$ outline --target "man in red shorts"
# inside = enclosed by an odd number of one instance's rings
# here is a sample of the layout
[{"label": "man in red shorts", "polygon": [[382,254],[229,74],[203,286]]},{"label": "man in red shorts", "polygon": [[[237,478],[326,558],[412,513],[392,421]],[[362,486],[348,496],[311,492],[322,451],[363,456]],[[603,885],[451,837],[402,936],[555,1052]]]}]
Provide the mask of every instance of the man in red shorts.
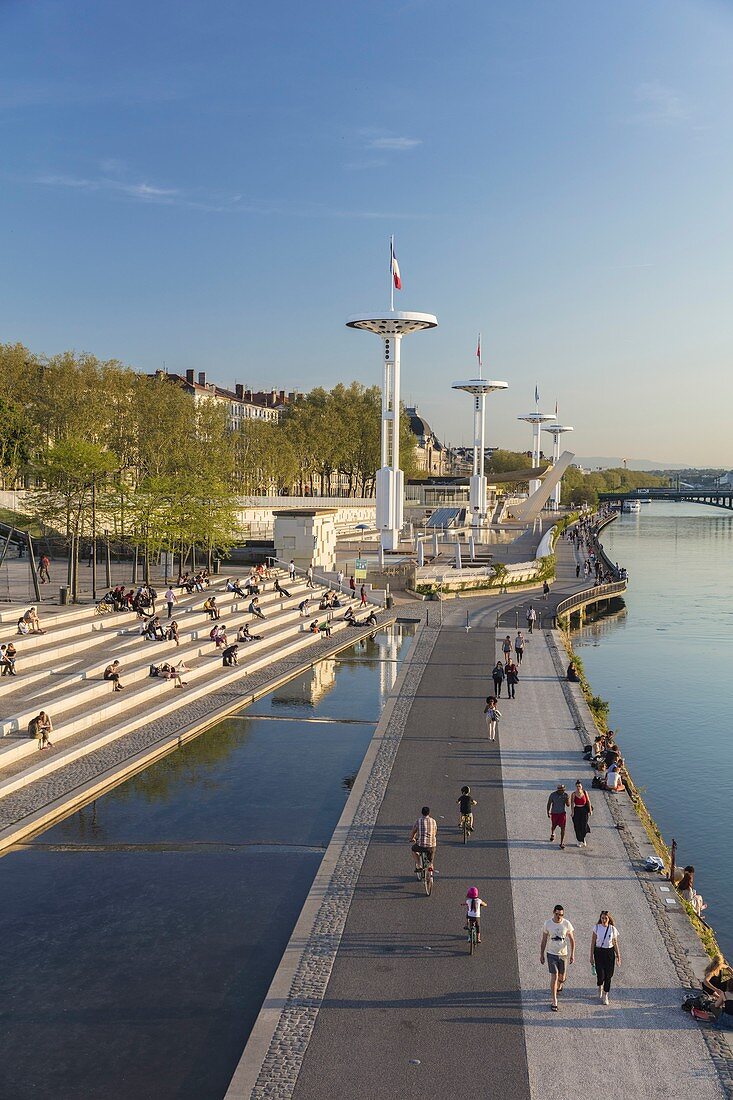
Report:
[{"label": "man in red shorts", "polygon": [[550,843],[554,842],[555,830],[560,828],[560,848],[564,850],[564,843],[567,815],[567,807],[571,804],[564,783],[558,783],[556,790],[549,795],[547,806],[547,815],[551,822],[551,830]]}]

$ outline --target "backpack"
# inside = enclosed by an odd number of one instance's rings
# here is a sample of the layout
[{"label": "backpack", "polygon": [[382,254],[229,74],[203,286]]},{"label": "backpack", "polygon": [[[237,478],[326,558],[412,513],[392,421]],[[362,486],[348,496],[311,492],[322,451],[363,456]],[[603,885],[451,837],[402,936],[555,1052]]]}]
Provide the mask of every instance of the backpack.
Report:
[{"label": "backpack", "polygon": [[159,676],[159,670],[157,666],[151,663],[149,670],[149,677],[155,677]]}]

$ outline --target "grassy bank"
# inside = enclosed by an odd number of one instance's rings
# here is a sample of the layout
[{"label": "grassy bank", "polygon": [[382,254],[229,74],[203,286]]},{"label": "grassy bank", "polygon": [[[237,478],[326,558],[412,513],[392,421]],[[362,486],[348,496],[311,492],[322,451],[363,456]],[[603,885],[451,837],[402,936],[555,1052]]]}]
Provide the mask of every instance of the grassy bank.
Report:
[{"label": "grassy bank", "polygon": [[[596,727],[601,734],[609,732],[608,719],[610,708],[610,702],[594,694],[585,672],[582,661],[573,650],[569,632],[561,628],[560,633],[570,661],[578,673],[580,686]],[[664,860],[665,870],[668,875],[671,864],[671,852],[643,799],[640,789],[635,785],[625,764],[625,784],[632,804],[657,854]],[[707,954],[711,957],[721,952],[713,930],[699,918],[692,907],[678,896],[677,899],[685,910],[696,933],[701,941]]]}]

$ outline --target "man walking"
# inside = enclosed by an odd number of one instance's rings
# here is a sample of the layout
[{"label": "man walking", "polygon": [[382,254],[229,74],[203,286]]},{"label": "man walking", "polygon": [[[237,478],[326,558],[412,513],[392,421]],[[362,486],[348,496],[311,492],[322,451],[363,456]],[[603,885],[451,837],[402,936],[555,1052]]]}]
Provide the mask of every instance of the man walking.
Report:
[{"label": "man walking", "polygon": [[567,807],[571,804],[564,783],[558,783],[555,791],[550,793],[547,803],[547,816],[551,822],[551,831],[550,842],[554,843],[555,830],[560,828],[560,849],[564,849],[564,844],[567,816]]},{"label": "man walking", "polygon": [[[575,950],[574,928],[570,922],[564,918],[564,907],[558,904],[554,906],[552,918],[544,923],[540,948],[540,963],[544,966],[546,954],[550,977],[551,1011],[558,1012],[558,994],[563,990],[566,979],[566,966],[573,963]],[[568,954],[568,944],[570,949]]]},{"label": "man walking", "polygon": [[170,584],[164,595],[164,599],[166,603],[168,612],[167,616],[168,620],[172,619],[173,613],[173,606],[178,602],[177,597]]},{"label": "man walking", "polygon": [[523,634],[520,630],[515,639],[514,648],[515,646],[516,660],[517,664],[521,665],[523,657],[524,648],[525,642]]},{"label": "man walking", "polygon": [[365,585],[362,584],[360,591],[360,607],[366,607],[367,603],[366,590]]},{"label": "man walking", "polygon": [[314,573],[312,565],[309,565],[307,571],[307,587],[312,588],[316,587],[314,583],[313,578]]},{"label": "man walking", "polygon": [[536,612],[532,605],[530,605],[527,611],[526,616],[528,628],[529,633],[532,635],[537,616]]},{"label": "man walking", "polygon": [[344,578],[344,573],[342,569],[339,569],[337,575],[338,590],[341,594]]},{"label": "man walking", "polygon": [[41,584],[50,582],[50,572],[49,574],[50,558],[45,554],[41,556],[38,574],[39,576],[39,580]]},{"label": "man walking", "polygon": [[289,577],[290,583],[294,583],[295,579],[296,569],[295,565],[294,560],[291,559],[289,563],[288,570]]},{"label": "man walking", "polygon": [[518,668],[516,664],[510,660],[505,667],[505,672],[508,698],[514,700],[516,697],[515,693],[517,684],[519,681]]}]

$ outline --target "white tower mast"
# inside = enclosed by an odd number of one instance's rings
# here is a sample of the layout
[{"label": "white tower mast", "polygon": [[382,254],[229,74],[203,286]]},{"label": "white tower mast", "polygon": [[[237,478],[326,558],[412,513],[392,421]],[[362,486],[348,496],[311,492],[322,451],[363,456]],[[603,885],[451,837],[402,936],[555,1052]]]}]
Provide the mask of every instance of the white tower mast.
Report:
[{"label": "white tower mast", "polygon": [[[571,426],[564,426],[555,424],[552,424],[542,429],[553,436],[553,465],[557,463],[560,453],[560,438],[563,433],[569,432],[575,429]],[[554,509],[559,510],[561,499],[561,479],[554,489],[553,498]]]},{"label": "white tower mast", "polygon": [[[542,424],[556,420],[556,415],[539,412],[539,391],[536,385],[535,392],[535,411],[531,413],[517,418],[533,425],[532,464],[534,468],[538,467],[541,459],[540,432]],[[538,489],[541,483],[539,479],[534,478],[529,481],[529,492],[530,496]]]},{"label": "white tower mast", "polygon": [[508,382],[478,378],[453,383],[452,388],[470,393],[473,397],[474,414],[473,419],[474,440],[473,449],[473,473],[470,479],[470,492],[471,526],[478,527],[484,523],[487,511],[487,479],[484,472],[485,444],[485,413],[486,395],[492,391],[508,389]]},{"label": "white tower mast", "polygon": [[[384,344],[381,431],[381,466],[376,476],[376,522],[380,533],[381,545],[384,550],[397,550],[403,521],[404,476],[399,466],[400,379],[400,349],[402,337],[408,334],[437,327],[437,318],[430,314],[396,311],[392,308],[387,312],[357,315],[346,322],[348,327],[372,332],[381,338]],[[391,305],[396,281],[393,245],[390,241],[391,262],[390,269]]]}]

